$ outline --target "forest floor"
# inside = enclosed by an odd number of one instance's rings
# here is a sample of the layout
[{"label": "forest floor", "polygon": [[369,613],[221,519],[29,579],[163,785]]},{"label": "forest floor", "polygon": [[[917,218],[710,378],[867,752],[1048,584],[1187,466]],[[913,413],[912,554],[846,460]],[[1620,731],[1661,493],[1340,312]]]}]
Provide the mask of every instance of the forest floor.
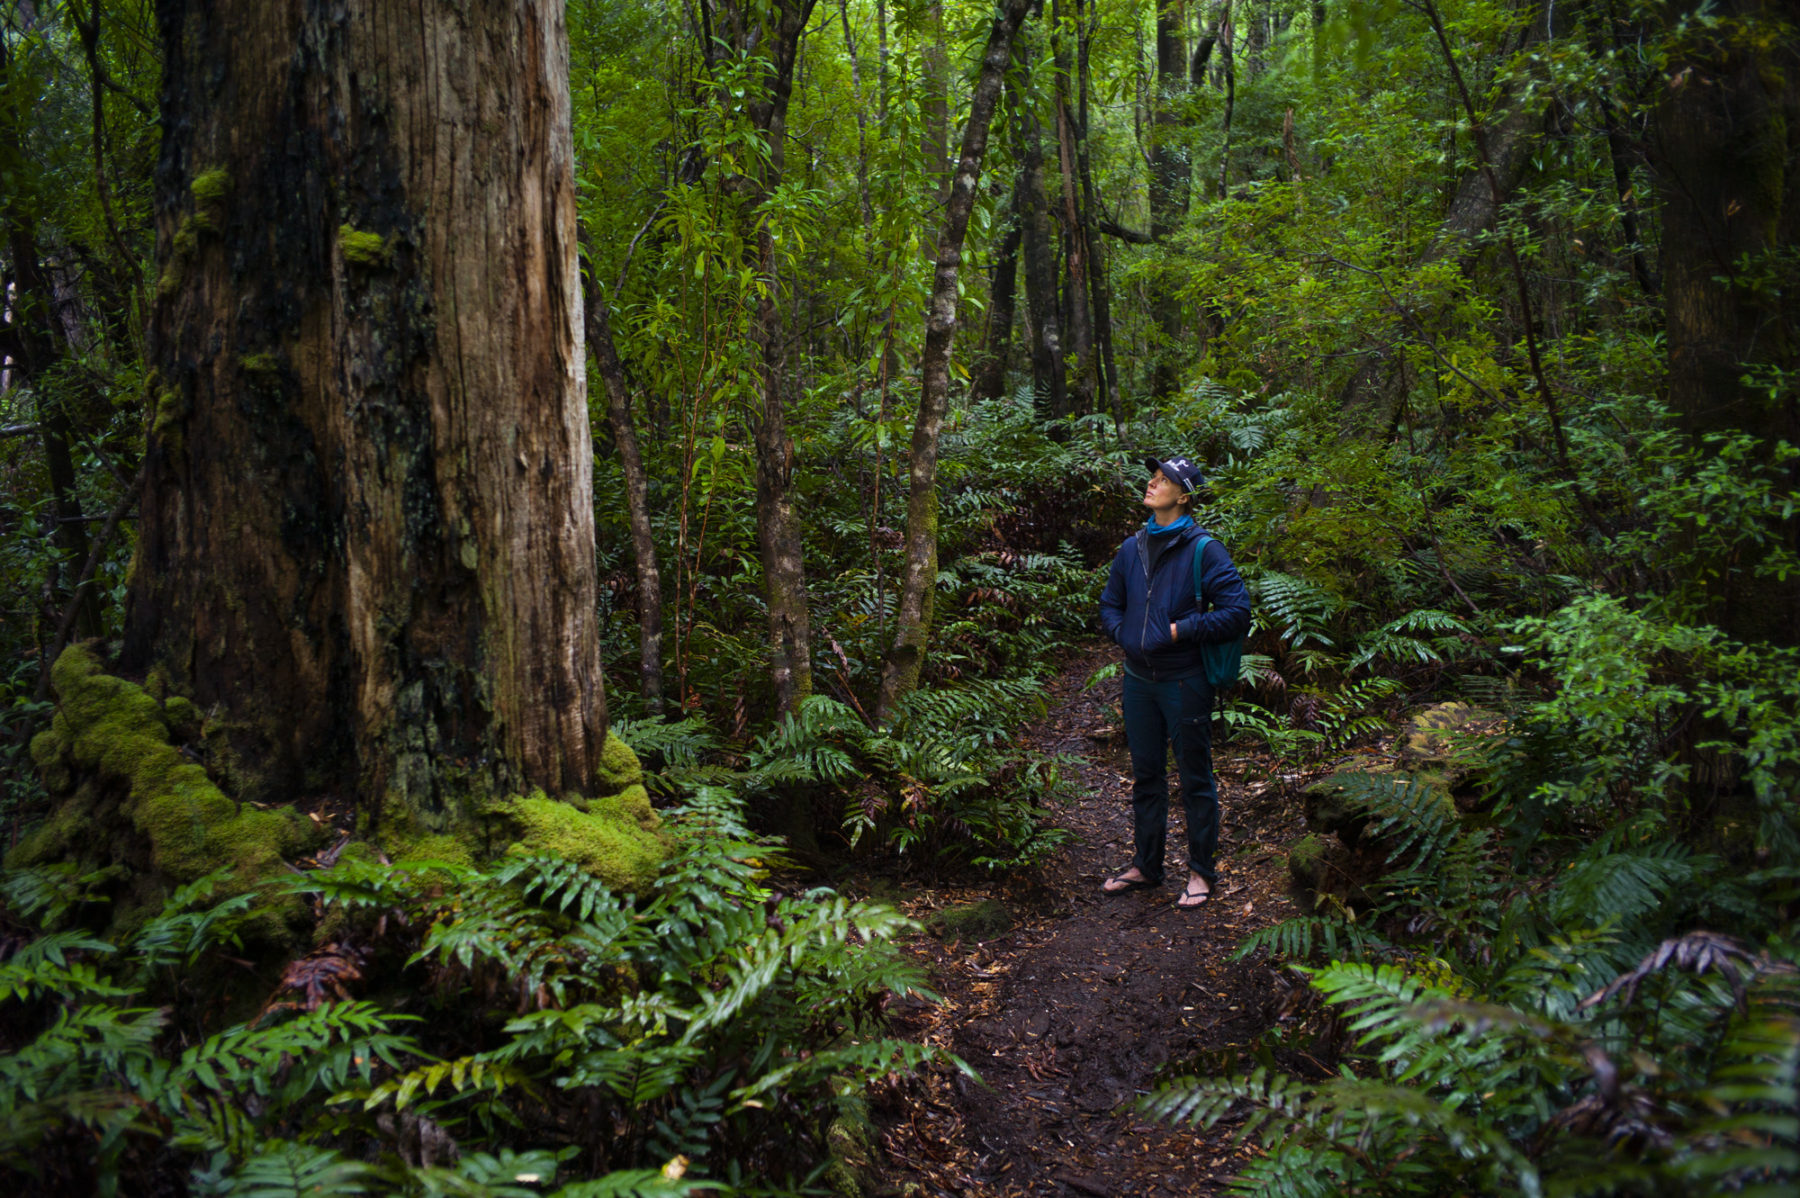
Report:
[{"label": "forest floor", "polygon": [[1132,1108],[1162,1080],[1188,1073],[1243,1069],[1237,1056],[1279,1017],[1297,983],[1263,964],[1228,960],[1246,935],[1293,915],[1284,847],[1304,832],[1299,793],[1309,779],[1231,745],[1214,747],[1222,813],[1218,884],[1211,902],[1192,912],[1173,906],[1185,877],[1181,807],[1172,782],[1168,880],[1161,889],[1107,897],[1098,890],[1103,877],[1129,865],[1132,853],[1129,767],[1118,711],[1118,678],[1085,689],[1086,680],[1117,653],[1095,646],[1072,657],[1050,690],[1048,713],[1023,733],[1028,744],[1077,757],[1076,801],[1051,815],[1075,836],[1043,869],[985,884],[908,889],[901,906],[931,929],[910,944],[943,1002],[908,1001],[891,1011],[898,1033],[949,1049],[980,1073],[979,1084],[948,1068],[930,1072],[875,1097],[886,1194],[975,1198],[1053,1195],[1127,1196],[1220,1194],[1252,1153],[1223,1126],[1204,1131],[1152,1123]]}]

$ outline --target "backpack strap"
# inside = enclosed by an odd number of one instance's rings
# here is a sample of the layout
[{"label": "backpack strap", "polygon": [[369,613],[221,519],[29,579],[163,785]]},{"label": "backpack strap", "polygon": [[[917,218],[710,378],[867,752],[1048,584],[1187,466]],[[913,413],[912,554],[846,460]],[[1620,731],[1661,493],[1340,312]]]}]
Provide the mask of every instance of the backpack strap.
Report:
[{"label": "backpack strap", "polygon": [[1205,610],[1202,577],[1202,560],[1205,547],[1215,539],[1209,535],[1202,534],[1196,544],[1193,556],[1193,565],[1194,585],[1197,609],[1203,614]]}]

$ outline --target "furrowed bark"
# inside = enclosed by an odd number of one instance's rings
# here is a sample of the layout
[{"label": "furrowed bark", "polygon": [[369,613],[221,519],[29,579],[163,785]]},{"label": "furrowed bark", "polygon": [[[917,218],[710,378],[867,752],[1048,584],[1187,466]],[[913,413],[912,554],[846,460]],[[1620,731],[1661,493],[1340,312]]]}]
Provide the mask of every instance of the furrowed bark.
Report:
[{"label": "furrowed bark", "polygon": [[[1778,396],[1744,379],[1757,367],[1790,365],[1800,339],[1800,303],[1782,289],[1753,285],[1744,270],[1766,269],[1767,256],[1800,240],[1800,55],[1790,46],[1760,44],[1751,31],[1771,28],[1782,7],[1767,0],[1731,0],[1720,5],[1717,31],[1691,32],[1654,121],[1652,165],[1663,200],[1662,274],[1671,407],[1690,434],[1742,431],[1763,439],[1763,464],[1771,464],[1774,442],[1800,443],[1800,406],[1790,389]],[[1717,560],[1711,589],[1712,617],[1734,637],[1792,645],[1800,641],[1800,579],[1753,578],[1741,561]],[[1781,543],[1791,552],[1800,549],[1800,518],[1789,516],[1778,525]],[[1784,471],[1791,487],[1798,473],[1790,463]]]},{"label": "furrowed bark", "polygon": [[124,652],[126,669],[157,670],[214,717],[215,771],[240,797],[273,802],[317,791],[358,792],[373,813],[444,828],[470,792],[583,792],[595,778],[607,728],[599,665],[591,469],[572,169],[567,40],[561,5],[547,0],[471,6],[436,0],[405,8],[362,0],[271,5],[258,0],[161,0],[164,137],[155,176],[160,275],[149,326],[155,403]]},{"label": "furrowed bark", "polygon": [[935,483],[939,436],[948,402],[949,362],[956,327],[958,278],[962,247],[976,196],[992,120],[1011,52],[1011,43],[1030,6],[1031,0],[1008,0],[991,25],[946,207],[921,359],[921,397],[912,437],[904,576],[897,609],[895,639],[884,666],[876,714],[877,723],[884,722],[901,696],[916,689],[930,632],[937,573],[937,497]]}]

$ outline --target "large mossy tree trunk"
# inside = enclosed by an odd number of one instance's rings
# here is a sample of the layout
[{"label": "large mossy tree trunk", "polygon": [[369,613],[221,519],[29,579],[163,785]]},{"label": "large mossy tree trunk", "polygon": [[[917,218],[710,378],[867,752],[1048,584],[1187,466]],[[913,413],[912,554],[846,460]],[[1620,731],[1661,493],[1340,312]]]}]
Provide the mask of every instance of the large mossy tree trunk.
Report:
[{"label": "large mossy tree trunk", "polygon": [[902,588],[896,610],[896,633],[884,664],[877,706],[877,721],[885,721],[900,698],[917,687],[931,628],[937,577],[938,506],[936,476],[940,434],[948,405],[950,356],[956,327],[962,249],[977,194],[991,125],[1010,57],[1012,40],[1031,5],[1031,0],[1008,0],[993,18],[974,89],[943,222],[937,241],[938,254],[921,358],[921,395],[910,446],[908,508]]},{"label": "large mossy tree trunk", "polygon": [[[1654,123],[1650,159],[1663,200],[1661,252],[1671,408],[1692,435],[1745,431],[1763,439],[1762,464],[1780,471],[1790,489],[1800,477],[1792,463],[1778,464],[1776,443],[1800,444],[1800,408],[1791,385],[1771,385],[1771,380],[1791,377],[1800,335],[1800,306],[1783,256],[1800,240],[1800,57],[1791,38],[1778,37],[1785,6],[1769,0],[1731,0],[1718,6],[1718,24],[1689,26]],[[1758,578],[1736,550],[1708,565],[1714,617],[1732,636],[1792,645],[1800,642],[1800,578]],[[1789,517],[1780,524],[1779,536],[1787,552],[1800,551],[1800,519]],[[1676,3],[1668,15],[1676,19],[1693,6]]]},{"label": "large mossy tree trunk", "polygon": [[448,827],[469,794],[584,792],[599,774],[607,726],[598,655],[593,513],[563,5],[550,0],[481,4],[160,0],[164,137],[155,175],[160,276],[150,327],[155,409],[122,665],[160,677],[206,712],[212,771],[238,798],[278,802],[304,793],[355,792],[377,817]]}]

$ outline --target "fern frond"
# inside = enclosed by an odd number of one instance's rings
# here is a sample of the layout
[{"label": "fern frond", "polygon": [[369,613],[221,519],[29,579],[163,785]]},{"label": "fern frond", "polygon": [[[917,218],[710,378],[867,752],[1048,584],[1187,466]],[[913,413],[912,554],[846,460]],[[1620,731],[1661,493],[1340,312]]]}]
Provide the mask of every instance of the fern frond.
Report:
[{"label": "fern frond", "polygon": [[308,1145],[268,1141],[260,1154],[240,1163],[215,1193],[231,1198],[347,1198],[374,1193],[382,1179],[380,1172],[365,1163],[347,1159],[333,1151]]},{"label": "fern frond", "polygon": [[1327,954],[1335,958],[1342,954],[1361,960],[1395,951],[1392,944],[1366,927],[1336,915],[1303,915],[1290,918],[1250,934],[1229,959],[1237,962],[1264,951],[1289,962],[1301,963],[1312,959],[1317,952]]},{"label": "fern frond", "polygon": [[26,1001],[43,994],[59,994],[71,997],[124,997],[136,992],[132,989],[114,984],[110,977],[102,977],[94,963],[71,957],[75,954],[113,954],[116,950],[112,945],[83,932],[69,931],[43,935],[27,943],[0,965],[0,1004],[13,999]]},{"label": "fern frond", "polygon": [[1560,876],[1550,896],[1550,917],[1560,926],[1578,925],[1597,918],[1628,927],[1648,913],[1662,909],[1669,896],[1694,882],[1696,874],[1691,851],[1670,839],[1640,844],[1622,851],[1603,851],[1598,844],[1576,858]]},{"label": "fern frond", "polygon": [[1263,571],[1248,579],[1259,625],[1277,630],[1290,649],[1301,649],[1310,643],[1330,649],[1336,643],[1327,633],[1331,619],[1344,609],[1344,602],[1312,582],[1298,577],[1273,571]]}]

